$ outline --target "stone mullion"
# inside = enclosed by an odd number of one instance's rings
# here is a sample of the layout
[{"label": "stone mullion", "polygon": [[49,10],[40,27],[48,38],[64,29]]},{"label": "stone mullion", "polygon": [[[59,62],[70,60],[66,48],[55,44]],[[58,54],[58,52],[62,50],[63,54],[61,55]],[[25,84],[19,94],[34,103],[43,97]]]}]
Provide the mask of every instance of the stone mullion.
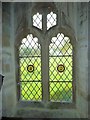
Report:
[{"label": "stone mullion", "polygon": [[41,59],[42,69],[42,83],[43,97],[43,101],[45,102],[49,100],[49,81],[48,83],[49,79],[49,56],[48,58],[49,54],[49,49],[48,40],[46,38],[47,24],[47,15],[45,12],[43,15],[42,27],[43,25],[43,36],[42,34],[43,38],[41,44],[41,54],[42,58],[41,56],[42,61]]},{"label": "stone mullion", "polygon": [[42,61],[41,65],[42,63],[42,83],[43,97],[43,101],[48,101],[49,97],[49,82],[48,84],[49,78],[49,69],[48,71],[49,67],[49,62],[48,58],[49,60],[48,56],[49,48],[48,50],[48,46],[44,41],[44,43],[41,48],[43,48],[40,50],[42,50],[41,54],[42,58],[41,62]]}]

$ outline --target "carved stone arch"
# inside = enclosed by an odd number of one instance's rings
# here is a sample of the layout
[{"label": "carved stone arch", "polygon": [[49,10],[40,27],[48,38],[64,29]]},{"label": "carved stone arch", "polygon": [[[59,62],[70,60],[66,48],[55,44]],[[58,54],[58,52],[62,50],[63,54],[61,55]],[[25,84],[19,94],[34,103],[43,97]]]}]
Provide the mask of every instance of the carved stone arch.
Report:
[{"label": "carved stone arch", "polygon": [[36,14],[37,12],[37,11],[42,14],[43,14],[43,12],[47,11],[45,12],[50,13],[52,11],[56,12],[57,10],[56,6],[54,2],[39,2],[41,3],[37,2],[34,2],[33,5],[32,10],[32,14]]}]

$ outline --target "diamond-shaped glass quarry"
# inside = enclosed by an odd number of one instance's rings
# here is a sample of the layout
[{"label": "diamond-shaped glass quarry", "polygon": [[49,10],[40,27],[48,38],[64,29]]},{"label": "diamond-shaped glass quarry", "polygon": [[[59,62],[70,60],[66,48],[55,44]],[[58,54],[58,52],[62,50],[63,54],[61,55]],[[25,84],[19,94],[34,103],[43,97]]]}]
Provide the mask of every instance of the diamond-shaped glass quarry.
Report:
[{"label": "diamond-shaped glass quarry", "polygon": [[[73,65],[72,56],[72,46],[70,42],[70,39],[69,38],[64,36],[64,34],[60,33],[59,32],[57,36],[52,38],[51,43],[49,47],[49,75],[50,81],[49,79],[50,95],[50,100],[52,101],[56,101],[71,102],[72,100],[72,63]],[[64,68],[63,72],[58,71],[57,67],[60,65],[62,65]]]},{"label": "diamond-shaped glass quarry", "polygon": [[[20,72],[20,81],[21,95],[21,99],[24,100],[41,100],[42,98],[42,91],[41,76],[41,48],[39,43],[38,45],[38,38],[34,37],[34,39],[32,34],[29,34],[26,39],[25,37],[22,41],[21,45],[19,49],[19,56]],[[32,72],[31,73],[29,69],[28,71],[28,66],[33,66],[33,68],[34,68]]]},{"label": "diamond-shaped glass quarry", "polygon": [[48,30],[52,27],[56,25],[57,19],[57,15],[55,13],[51,12],[49,12],[51,13],[47,15],[47,30]]},{"label": "diamond-shaped glass quarry", "polygon": [[42,15],[38,13],[34,15],[33,18],[33,26],[34,26],[42,30]]}]

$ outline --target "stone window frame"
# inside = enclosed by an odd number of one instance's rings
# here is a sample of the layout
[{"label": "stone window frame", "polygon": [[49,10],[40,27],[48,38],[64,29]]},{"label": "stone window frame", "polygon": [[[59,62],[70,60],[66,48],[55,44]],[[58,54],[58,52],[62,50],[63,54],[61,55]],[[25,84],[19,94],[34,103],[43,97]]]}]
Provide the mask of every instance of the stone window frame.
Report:
[{"label": "stone window frame", "polygon": [[[39,102],[40,101],[22,101],[18,98],[20,98],[20,88],[18,84],[19,80],[19,72],[18,70],[20,69],[17,70],[18,67],[19,69],[19,64],[18,60],[19,61],[18,55],[19,55],[18,49],[20,45],[22,39],[25,38],[27,38],[25,37],[29,34],[33,34],[33,37],[37,37],[38,38],[38,42],[41,46],[42,43],[42,39],[45,37],[40,35],[43,33],[41,32],[43,31],[39,30],[32,25],[30,28],[31,29],[26,28],[21,30],[22,29],[20,28],[21,31],[20,32],[17,36],[16,38],[17,40],[15,41],[17,41],[15,45],[16,49],[15,53],[16,57],[15,56],[16,60],[16,79],[17,84],[16,82],[17,86],[17,99],[20,104],[20,105],[25,106],[37,107],[44,108],[42,107],[47,108],[59,108],[63,107],[66,108],[64,107],[68,108],[67,107],[71,108],[76,106],[76,75],[75,71],[76,67],[75,69],[76,59],[75,60],[76,53],[76,49],[75,44],[76,46],[76,41],[73,29],[72,29],[69,25],[65,24],[62,23],[62,26],[60,22],[59,22],[61,18],[61,17],[62,16],[57,14],[58,18],[57,22],[57,26],[56,24],[53,28],[52,26],[53,29],[48,30],[46,33],[46,41],[48,38],[48,41],[49,39],[48,44],[50,44],[50,39],[51,41],[52,37],[55,37],[58,33],[62,33],[66,36],[70,38],[71,43],[73,47],[73,55],[74,53],[73,58],[73,99],[72,103],[69,103],[65,102],[67,103],[56,102],[48,101],[48,99],[47,98],[49,97],[44,98],[43,99],[43,100]],[[41,57],[41,66],[43,63],[43,57]],[[46,95],[47,92],[47,96],[49,92],[48,90],[46,93],[44,92],[41,93],[44,94]],[[49,64],[49,55],[48,56],[47,58],[46,58]],[[41,54],[42,52],[42,47],[41,49]],[[42,74],[43,72],[44,68],[43,70],[42,68]],[[47,67],[48,71],[50,70]],[[49,77],[49,75],[46,76]],[[44,82],[43,84],[45,84]],[[61,21],[62,22],[62,19]],[[49,48],[49,45],[48,46]],[[49,51],[48,53],[49,54]],[[48,85],[49,87],[49,84]]]}]

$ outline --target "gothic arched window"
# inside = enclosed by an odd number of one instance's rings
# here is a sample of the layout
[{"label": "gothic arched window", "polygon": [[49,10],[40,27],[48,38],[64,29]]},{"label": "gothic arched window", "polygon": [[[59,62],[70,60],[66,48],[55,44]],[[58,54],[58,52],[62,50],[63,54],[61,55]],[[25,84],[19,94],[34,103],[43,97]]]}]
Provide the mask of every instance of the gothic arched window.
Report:
[{"label": "gothic arched window", "polygon": [[[22,100],[35,101],[59,102],[72,103],[73,101],[73,65],[74,67],[73,60],[73,46],[71,43],[71,41],[68,35],[64,35],[64,33],[60,31],[59,33],[60,26],[58,29],[57,27],[59,26],[57,21],[58,15],[54,11],[50,11],[48,14],[44,13],[42,14],[37,11],[37,13],[33,15],[31,32],[33,28],[33,34],[28,34],[26,38],[23,38],[19,47],[19,74],[20,74],[19,78],[20,94],[20,99]],[[52,33],[50,33],[51,28],[53,30],[53,34],[55,29],[57,30],[57,36],[55,33],[55,37]],[[36,31],[39,31],[39,34],[35,35]],[[53,29],[54,26],[54,31]],[[48,33],[49,31],[49,35]]]},{"label": "gothic arched window", "polygon": [[38,44],[38,39],[37,37],[33,37],[32,33],[31,35],[30,33],[27,37],[27,38],[22,39],[21,44],[19,50],[19,59],[20,71],[19,69],[20,75],[20,85],[21,97],[19,97],[23,100],[35,100],[33,101],[37,100],[35,101],[40,100],[42,100],[42,89],[41,74],[41,47],[39,43]]},{"label": "gothic arched window", "polygon": [[72,58],[73,52],[72,45],[71,45],[69,37],[65,37],[63,33],[58,33],[57,36],[52,38],[51,43],[49,46],[49,79],[50,77],[49,81],[50,99],[52,101],[59,101],[63,102],[64,101],[68,101],[68,102],[72,101],[72,80],[73,82],[72,73],[72,69],[73,63]]}]

